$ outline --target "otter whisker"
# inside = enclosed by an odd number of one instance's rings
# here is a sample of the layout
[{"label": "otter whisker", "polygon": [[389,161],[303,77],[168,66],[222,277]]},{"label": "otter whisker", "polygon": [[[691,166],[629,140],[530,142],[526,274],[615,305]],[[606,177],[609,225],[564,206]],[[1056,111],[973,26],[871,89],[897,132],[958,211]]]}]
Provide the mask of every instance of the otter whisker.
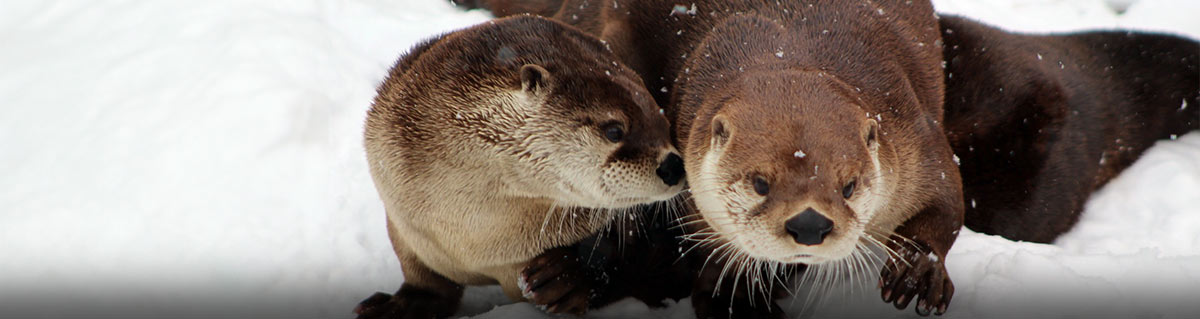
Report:
[{"label": "otter whisker", "polygon": [[[746,260],[747,262],[748,257],[747,255],[739,253],[736,259],[730,264],[735,264],[733,268],[737,268],[732,273],[733,278],[733,282],[731,286],[731,290],[730,294],[732,303],[732,298],[736,293],[737,285],[739,281],[745,275]],[[754,298],[748,298],[751,306],[754,306]],[[750,292],[750,286],[747,280],[747,294],[751,293]]]},{"label": "otter whisker", "polygon": [[[872,236],[870,231],[868,234],[867,239],[868,238],[879,247],[883,248],[888,255],[890,259],[894,260],[898,260],[906,265],[911,266],[907,260],[898,252],[882,242]],[[880,235],[887,239],[889,243],[895,244],[898,246],[903,247],[904,244],[893,239],[893,237],[903,238],[902,236]]]},{"label": "otter whisker", "polygon": [[852,285],[852,292],[859,293],[860,291],[870,279],[870,278],[864,275],[869,273],[869,267],[866,263],[863,251],[865,248],[865,244],[861,241],[855,243],[855,247],[850,256],[853,262],[851,271]]},{"label": "otter whisker", "polygon": [[564,225],[568,219],[568,217],[574,216],[576,211],[576,207],[571,206],[566,208],[563,213],[563,215],[559,218],[558,223],[558,234],[562,234],[563,232]]},{"label": "otter whisker", "polygon": [[[726,241],[725,243],[712,250],[709,255],[704,261],[701,265],[700,273],[702,273],[714,256],[718,254],[723,250],[729,249],[732,245],[732,241]],[[718,261],[719,259],[722,257],[718,257]]]},{"label": "otter whisker", "polygon": [[697,219],[695,220],[679,223],[678,219],[676,222],[676,225],[670,227],[670,229],[679,229],[692,225],[702,223],[705,221],[701,219]]},{"label": "otter whisker", "polygon": [[[724,259],[724,263],[721,271],[720,271],[714,292],[714,296],[718,293],[723,286],[722,285],[727,274],[734,264],[734,260],[742,256],[744,254],[738,249],[727,249],[725,254],[714,261],[720,263],[725,256],[730,258]],[[735,294],[731,293],[731,297]],[[736,285],[736,280],[734,284]]]},{"label": "otter whisker", "polygon": [[755,273],[758,289],[762,293],[766,305],[768,305],[772,302],[771,297],[774,284],[773,276],[764,272],[775,270],[775,263],[772,261],[766,261],[758,259],[755,259]]},{"label": "otter whisker", "polygon": [[557,201],[556,201],[551,203],[551,204],[545,215],[544,219],[539,232],[539,237],[543,237],[546,236],[546,228],[549,224],[550,220],[559,204]]},{"label": "otter whisker", "polygon": [[[702,246],[709,247],[715,244],[723,242],[719,232],[712,231],[712,228],[706,227],[702,234],[709,237],[698,240],[693,240],[690,238],[685,238],[685,240],[693,241],[695,243],[685,251],[680,254],[679,259],[681,259],[695,249]],[[726,240],[722,246],[723,247],[733,244]],[[719,247],[713,250],[708,258],[710,258],[715,251],[722,248]],[[707,264],[708,260],[707,258],[704,263]]]}]

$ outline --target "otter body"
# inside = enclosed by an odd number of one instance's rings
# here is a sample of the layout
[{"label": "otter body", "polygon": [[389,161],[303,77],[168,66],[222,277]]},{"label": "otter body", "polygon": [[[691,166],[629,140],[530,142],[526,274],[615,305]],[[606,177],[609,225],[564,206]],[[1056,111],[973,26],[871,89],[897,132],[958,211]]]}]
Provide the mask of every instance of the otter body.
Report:
[{"label": "otter body", "polygon": [[388,232],[404,272],[405,282],[395,297],[368,299],[358,311],[362,316],[445,317],[456,311],[463,285],[500,284],[509,297],[520,301],[531,289],[519,287],[518,278],[530,260],[554,247],[570,245],[608,225],[616,209],[667,199],[681,190],[682,164],[670,143],[667,123],[636,74],[618,62],[600,41],[573,28],[547,19],[527,16],[495,20],[421,43],[400,59],[380,88],[368,115],[364,137],[371,174],[386,208]]},{"label": "otter body", "polygon": [[966,227],[1016,240],[1049,243],[1075,225],[1089,195],[1134,162],[1153,142],[1200,129],[1200,43],[1185,38],[1140,32],[1100,31],[1050,35],[1031,35],[1011,33],[960,17],[943,16],[940,22],[945,42],[944,52],[947,63],[946,132],[961,163],[966,207]]}]

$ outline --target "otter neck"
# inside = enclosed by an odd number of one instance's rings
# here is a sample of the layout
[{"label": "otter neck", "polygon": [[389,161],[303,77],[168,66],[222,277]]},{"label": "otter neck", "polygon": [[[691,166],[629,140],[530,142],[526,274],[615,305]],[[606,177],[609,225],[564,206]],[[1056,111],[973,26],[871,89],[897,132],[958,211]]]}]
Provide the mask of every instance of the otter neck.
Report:
[{"label": "otter neck", "polygon": [[522,251],[511,257],[515,261],[535,255],[546,249],[572,244],[597,232],[612,221],[612,215],[608,210],[558,206],[552,200],[544,198],[510,197],[494,197],[467,208],[477,217],[473,222],[481,224],[475,229],[503,229],[505,230],[492,232],[493,236],[480,236],[480,247],[497,246],[497,252],[502,246],[514,243],[522,243]]}]

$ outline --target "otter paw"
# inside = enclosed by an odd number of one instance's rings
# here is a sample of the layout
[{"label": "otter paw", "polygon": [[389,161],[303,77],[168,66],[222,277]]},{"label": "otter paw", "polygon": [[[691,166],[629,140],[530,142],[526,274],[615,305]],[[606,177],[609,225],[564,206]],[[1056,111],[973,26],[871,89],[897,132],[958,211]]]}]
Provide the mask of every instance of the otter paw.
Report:
[{"label": "otter paw", "polygon": [[898,309],[905,309],[913,299],[917,300],[915,311],[922,316],[927,316],[932,312],[940,316],[946,311],[954,293],[954,286],[947,272],[942,258],[933,253],[927,253],[910,249],[896,249],[904,259],[898,261],[896,257],[890,258],[887,264],[882,271],[879,285],[883,302],[892,303]]},{"label": "otter paw", "polygon": [[409,286],[404,286],[394,295],[378,292],[359,303],[354,310],[357,319],[392,318],[442,318],[450,316],[456,311],[458,300],[451,301],[425,290]]},{"label": "otter paw", "polygon": [[530,261],[520,276],[518,283],[524,297],[534,304],[551,313],[563,313],[581,315],[586,312],[589,307],[589,300],[593,297],[596,277],[593,273],[571,249],[558,248],[547,251]]},{"label": "otter paw", "polygon": [[354,314],[359,315],[359,319],[365,313],[373,313],[378,311],[383,306],[389,303],[393,296],[389,294],[381,292],[376,292],[376,293],[360,302],[353,311]]}]

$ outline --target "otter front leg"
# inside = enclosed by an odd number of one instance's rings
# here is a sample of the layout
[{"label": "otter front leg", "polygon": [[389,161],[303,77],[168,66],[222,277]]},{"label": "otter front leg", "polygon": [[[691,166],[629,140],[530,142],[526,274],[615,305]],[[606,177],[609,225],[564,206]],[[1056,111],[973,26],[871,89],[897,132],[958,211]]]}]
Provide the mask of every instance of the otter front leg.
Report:
[{"label": "otter front leg", "polygon": [[926,317],[932,310],[939,316],[946,311],[954,293],[954,286],[945,267],[946,254],[956,238],[963,221],[963,212],[960,198],[957,202],[950,200],[945,201],[940,205],[935,205],[925,209],[896,229],[895,235],[890,238],[888,246],[894,253],[883,268],[879,284],[883,301],[894,304],[897,309],[905,309],[913,299],[918,300],[915,309],[918,314]]},{"label": "otter front leg", "polygon": [[404,276],[404,282],[401,287],[393,296],[379,291],[361,302],[353,311],[359,319],[378,318],[443,318],[451,316],[457,311],[463,295],[464,287],[433,271],[408,251],[407,247],[389,218],[387,228],[395,252],[399,258]]},{"label": "otter front leg", "polygon": [[547,312],[581,315],[586,312],[590,305],[590,301],[595,295],[595,288],[603,283],[602,274],[592,269],[585,264],[573,247],[561,247],[549,250],[530,261],[526,267],[522,270],[518,285],[521,289],[522,295],[532,303],[544,307]]},{"label": "otter front leg", "polygon": [[463,294],[464,287],[453,282],[446,278],[431,271],[418,263],[402,263],[405,276],[405,281],[400,288],[394,295],[378,292],[361,302],[354,311],[359,319],[378,318],[443,318],[451,316],[457,311]]}]

